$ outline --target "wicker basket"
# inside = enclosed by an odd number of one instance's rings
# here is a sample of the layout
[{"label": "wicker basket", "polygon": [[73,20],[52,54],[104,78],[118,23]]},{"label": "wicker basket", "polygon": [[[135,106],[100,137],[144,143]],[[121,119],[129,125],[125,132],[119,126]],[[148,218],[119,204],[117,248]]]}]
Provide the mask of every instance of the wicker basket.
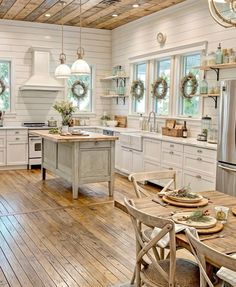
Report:
[{"label": "wicker basket", "polygon": [[162,127],[162,135],[176,137],[182,137],[183,133],[182,129],[174,129],[176,128],[170,129],[166,127]]}]

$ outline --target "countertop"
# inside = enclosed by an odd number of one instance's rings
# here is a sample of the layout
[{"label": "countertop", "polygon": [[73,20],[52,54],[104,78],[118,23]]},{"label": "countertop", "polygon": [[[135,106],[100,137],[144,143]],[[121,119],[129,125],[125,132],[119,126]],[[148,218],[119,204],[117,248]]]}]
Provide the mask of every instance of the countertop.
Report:
[{"label": "countertop", "polygon": [[108,136],[100,134],[92,133],[87,133],[87,135],[80,136],[76,135],[70,135],[64,136],[57,134],[49,134],[49,131],[45,130],[33,130],[35,131],[31,131],[31,133],[46,139],[56,142],[71,142],[90,141],[114,141],[118,139],[118,137],[114,136]]},{"label": "countertop", "polygon": [[24,130],[28,130],[28,128],[27,127],[19,126],[2,126],[4,127],[0,127],[0,130],[5,130],[18,129],[16,130],[20,129]]}]

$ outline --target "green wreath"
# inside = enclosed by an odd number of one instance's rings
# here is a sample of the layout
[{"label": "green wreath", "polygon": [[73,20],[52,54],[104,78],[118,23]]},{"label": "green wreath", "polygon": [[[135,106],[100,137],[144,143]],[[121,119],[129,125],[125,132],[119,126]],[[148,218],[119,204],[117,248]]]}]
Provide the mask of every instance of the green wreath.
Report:
[{"label": "green wreath", "polygon": [[[164,99],[166,97],[168,89],[168,85],[166,80],[162,77],[159,77],[154,83],[152,86],[152,91],[153,97],[157,98],[158,99]],[[161,89],[159,88],[162,87]]]},{"label": "green wreath", "polygon": [[[198,86],[198,82],[195,75],[191,72],[183,78],[181,82],[181,88],[180,86],[181,94],[184,98],[190,99],[196,94]],[[191,87],[189,93],[188,90],[188,85],[190,82]]]},{"label": "green wreath", "polygon": [[0,80],[0,94],[1,96],[4,92],[6,88],[6,86],[3,80],[1,78]]},{"label": "green wreath", "polygon": [[139,80],[134,80],[132,83],[131,87],[131,91],[130,92],[132,96],[133,97],[138,101],[139,101],[143,98],[144,94],[144,90],[145,90],[143,81]]},{"label": "green wreath", "polygon": [[[72,91],[73,96],[78,100],[82,100],[83,99],[87,96],[88,88],[83,81],[78,80],[74,82],[71,89]],[[82,88],[82,92],[81,90]]]}]

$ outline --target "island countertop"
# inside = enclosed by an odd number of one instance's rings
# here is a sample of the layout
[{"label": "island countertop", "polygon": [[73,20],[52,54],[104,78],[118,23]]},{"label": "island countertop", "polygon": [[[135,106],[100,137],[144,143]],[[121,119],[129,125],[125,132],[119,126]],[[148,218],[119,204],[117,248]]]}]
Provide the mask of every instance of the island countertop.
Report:
[{"label": "island countertop", "polygon": [[90,141],[114,141],[118,139],[118,137],[114,136],[110,136],[94,133],[92,133],[86,132],[86,135],[69,135],[63,136],[59,134],[50,134],[48,130],[37,130],[30,132],[33,134],[52,141],[57,142],[71,142]]}]

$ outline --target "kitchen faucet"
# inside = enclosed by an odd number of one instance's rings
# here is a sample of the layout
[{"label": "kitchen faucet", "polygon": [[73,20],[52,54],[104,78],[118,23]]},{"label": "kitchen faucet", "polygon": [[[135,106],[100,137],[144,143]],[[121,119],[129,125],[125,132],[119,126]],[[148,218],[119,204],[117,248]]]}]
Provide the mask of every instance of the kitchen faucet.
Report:
[{"label": "kitchen faucet", "polygon": [[[148,128],[150,132],[157,132],[156,117],[156,113],[153,111],[152,110],[149,114],[148,119]],[[153,127],[151,121],[151,116],[153,113],[153,120],[154,118],[153,123]]]}]

